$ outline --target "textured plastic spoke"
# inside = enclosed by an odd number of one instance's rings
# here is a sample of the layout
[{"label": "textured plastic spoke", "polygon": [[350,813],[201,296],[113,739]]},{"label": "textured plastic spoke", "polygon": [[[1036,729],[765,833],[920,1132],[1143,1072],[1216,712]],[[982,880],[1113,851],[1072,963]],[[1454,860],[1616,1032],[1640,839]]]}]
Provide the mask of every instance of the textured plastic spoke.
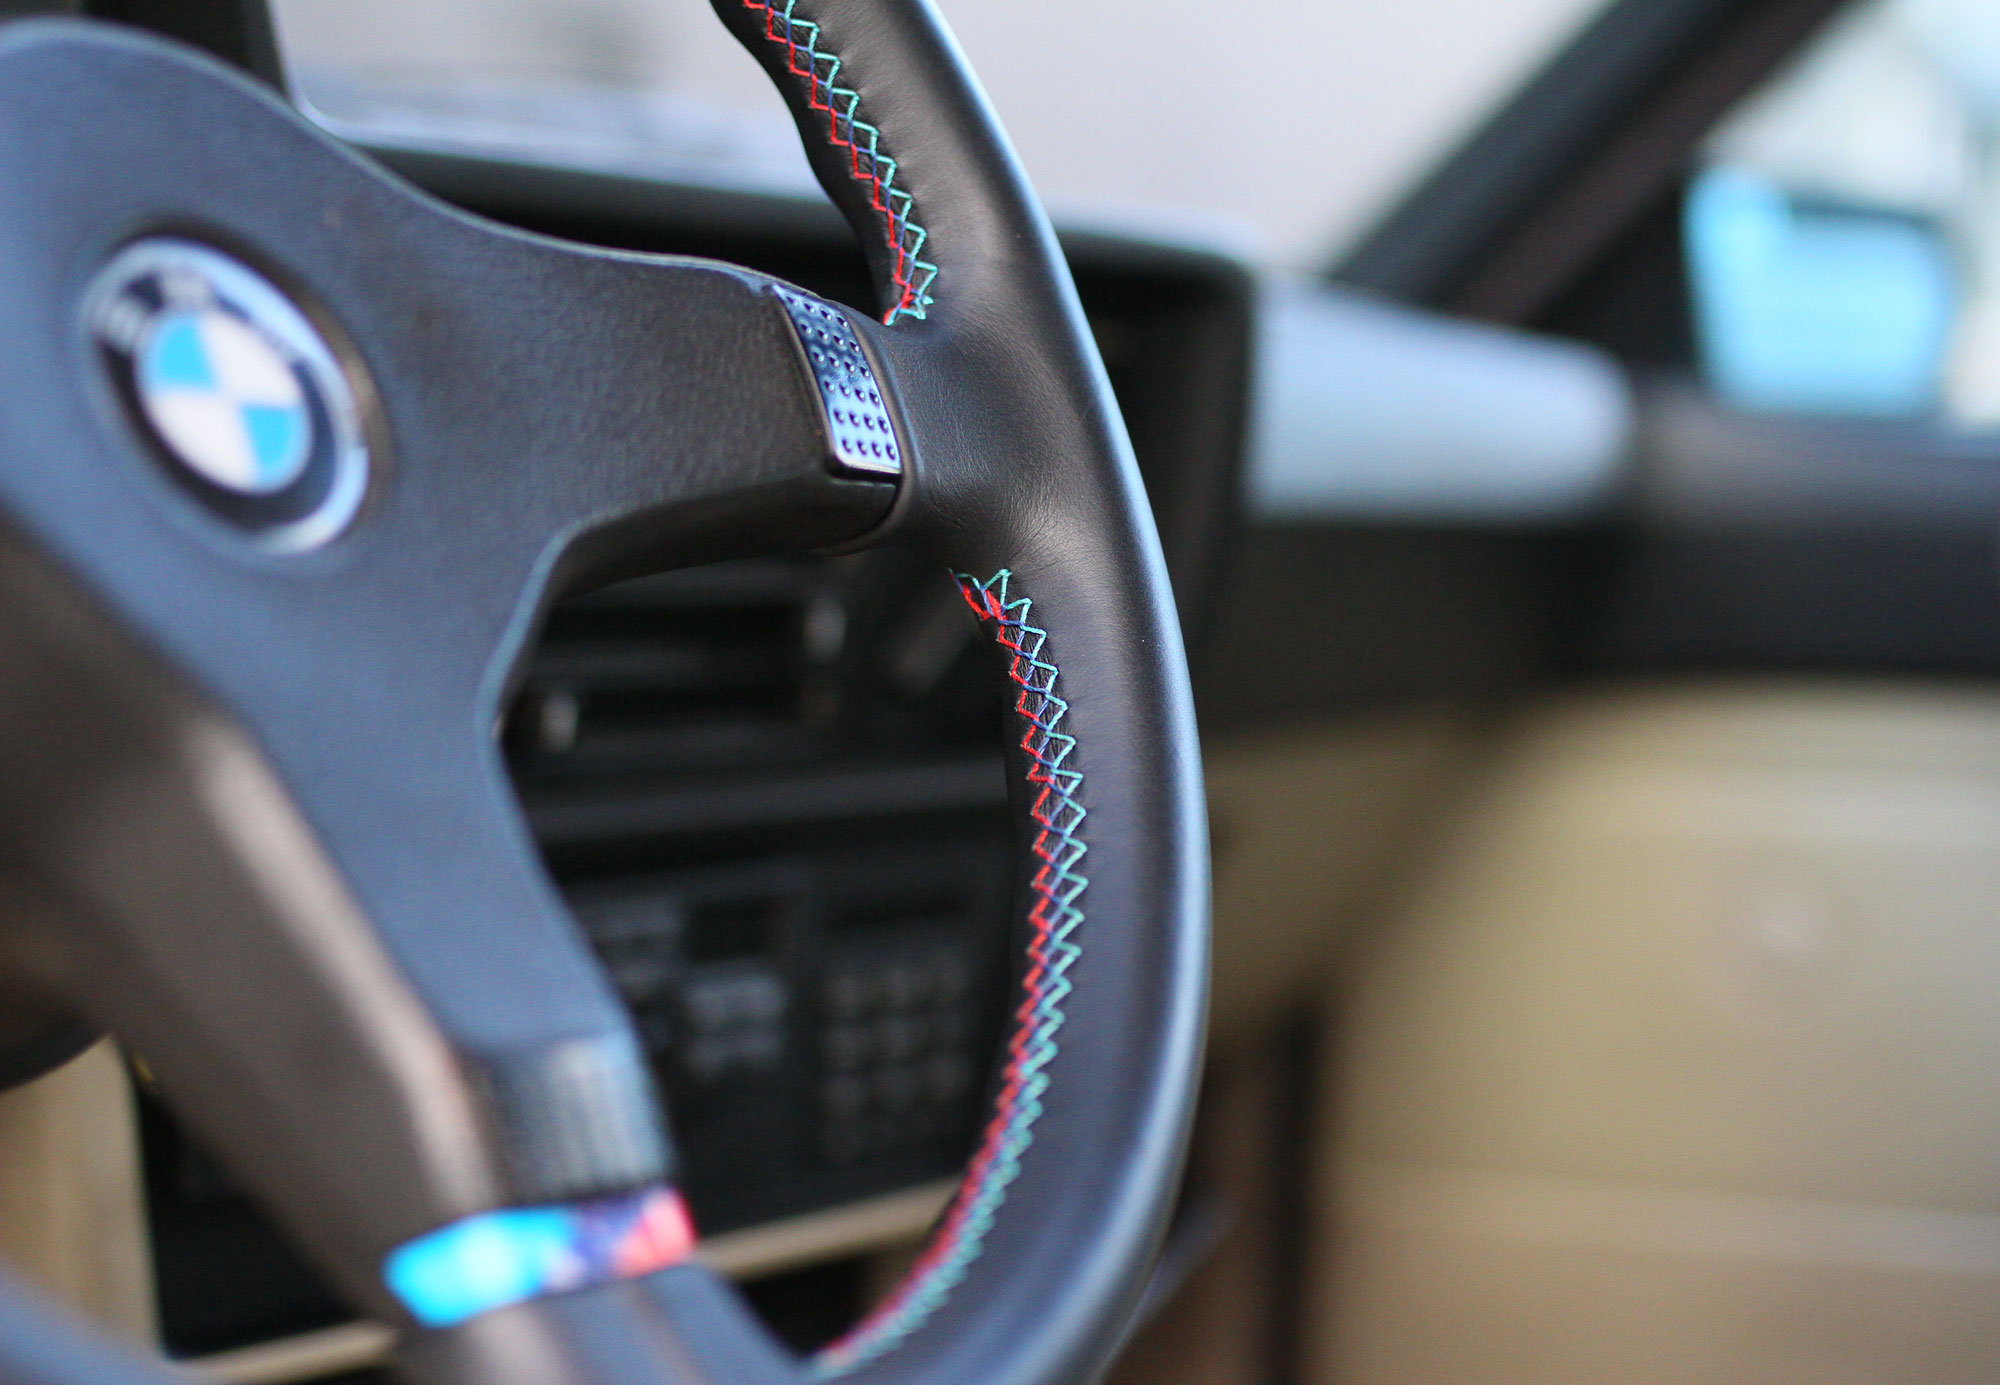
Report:
[{"label": "textured plastic spoke", "polygon": [[810,108],[828,114],[827,137],[834,146],[847,151],[851,177],[870,188],[871,205],[883,216],[886,235],[893,258],[892,277],[898,291],[898,300],[884,315],[883,322],[890,326],[906,317],[922,320],[933,301],[929,291],[939,269],[921,256],[928,233],[912,218],[913,198],[908,192],[895,186],[898,164],[882,150],[880,129],[859,118],[860,93],[838,83],[841,59],[820,46],[820,25],[796,16],[797,0],[744,0],[746,7],[763,15],[766,38],[785,47],[789,72],[805,81]]},{"label": "textured plastic spoke", "polygon": [[1029,781],[1042,786],[1032,812],[1041,829],[1031,847],[1040,862],[1031,881],[1029,962],[1008,1048],[999,1097],[965,1177],[933,1240],[899,1287],[850,1333],[818,1354],[813,1364],[820,1375],[839,1375],[881,1355],[915,1331],[948,1297],[977,1257],[1032,1139],[1065,1017],[1062,1004],[1073,989],[1067,975],[1081,954],[1076,934],[1085,917],[1078,903],[1089,882],[1075,869],[1088,849],[1079,834],[1087,813],[1077,797],[1083,787],[1080,773],[1062,767],[1076,743],[1062,728],[1069,705],[1058,693],[1059,670],[1044,654],[1048,634],[1030,622],[1031,600],[1009,597],[1011,572],[1004,569],[986,581],[957,573],[959,587],[982,623],[1011,655],[1008,674],[1018,690],[1014,708],[1022,726],[1021,748],[1030,756]]}]

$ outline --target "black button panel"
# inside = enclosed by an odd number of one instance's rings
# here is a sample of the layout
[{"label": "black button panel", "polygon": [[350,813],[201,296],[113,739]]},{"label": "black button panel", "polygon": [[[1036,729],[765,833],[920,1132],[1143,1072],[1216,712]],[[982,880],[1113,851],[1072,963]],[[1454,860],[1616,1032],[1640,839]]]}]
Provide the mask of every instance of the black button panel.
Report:
[{"label": "black button panel", "polygon": [[572,905],[633,1015],[670,1105],[688,1195],[699,1224],[710,1233],[945,1177],[961,1168],[981,1122],[1013,974],[1008,939],[1013,861],[1003,829],[965,841],[878,843],[864,853],[839,849],[741,865],[574,885]]},{"label": "black button panel", "polygon": [[819,1062],[822,1154],[833,1162],[846,1162],[901,1149],[918,1148],[958,1129],[966,1099],[981,1075],[966,1012],[973,972],[959,948],[935,947],[926,953],[904,954],[870,963],[857,959],[842,963],[820,984]]}]

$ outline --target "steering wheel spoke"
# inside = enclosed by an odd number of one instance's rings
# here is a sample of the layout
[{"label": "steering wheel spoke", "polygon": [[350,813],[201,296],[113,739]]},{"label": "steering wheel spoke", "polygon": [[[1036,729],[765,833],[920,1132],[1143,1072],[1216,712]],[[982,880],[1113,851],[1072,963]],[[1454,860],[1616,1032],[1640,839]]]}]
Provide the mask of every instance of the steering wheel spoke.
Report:
[{"label": "steering wheel spoke", "polygon": [[[8,386],[39,406],[0,412],[0,507],[7,513],[0,620],[14,644],[4,691],[37,755],[11,758],[3,810],[65,929],[64,983],[141,1051],[180,1102],[364,1304],[393,1317],[380,1260],[399,1241],[496,1205],[561,1201],[658,1181],[671,1171],[649,1083],[625,1016],[542,872],[501,767],[494,729],[523,646],[554,593],[599,576],[853,539],[877,523],[895,494],[895,473],[846,464],[802,315],[837,336],[839,312],[749,272],[704,262],[611,254],[521,235],[436,205],[355,158],[258,91],[149,41],[76,26],[24,25],[0,31],[0,202],[7,204],[0,337],[19,346]],[[360,472],[358,494],[326,524],[301,523],[344,484],[338,474],[289,512],[281,503],[285,448],[255,449],[288,406]],[[258,373],[259,330],[288,331],[270,299],[301,306],[272,368]],[[167,381],[168,408],[145,394],[149,370]],[[250,439],[231,453],[217,414]]]},{"label": "steering wheel spoke", "polygon": [[[433,586],[458,574],[465,588],[436,592],[439,600],[514,595],[528,567],[574,547],[572,561],[657,566],[851,540],[878,522],[893,497],[895,473],[846,466],[791,305],[804,297],[752,272],[699,260],[625,254],[556,242],[477,220],[423,197],[321,135],[260,90],[140,39],[26,23],[0,37],[0,197],[17,212],[7,230],[7,329],[89,351],[146,355],[133,301],[184,292],[191,272],[169,252],[189,242],[291,301],[323,339],[354,413],[355,449],[367,454],[361,494],[341,518],[301,535],[255,513],[258,494],[219,497],[230,505],[155,504],[201,520],[214,547],[389,549]],[[129,498],[104,485],[140,451],[175,451],[175,424],[141,408],[126,428],[106,427],[107,395],[131,391],[116,379],[53,420],[81,464],[42,509],[50,525],[97,526],[75,492],[105,490],[104,504]],[[168,262],[78,290],[77,275],[110,259],[114,270],[163,241]],[[172,466],[160,477],[125,478],[178,499],[217,479]],[[39,474],[3,478],[15,513],[35,514]],[[48,362],[63,395],[77,395],[73,356]],[[233,403],[257,383],[220,380]]]}]

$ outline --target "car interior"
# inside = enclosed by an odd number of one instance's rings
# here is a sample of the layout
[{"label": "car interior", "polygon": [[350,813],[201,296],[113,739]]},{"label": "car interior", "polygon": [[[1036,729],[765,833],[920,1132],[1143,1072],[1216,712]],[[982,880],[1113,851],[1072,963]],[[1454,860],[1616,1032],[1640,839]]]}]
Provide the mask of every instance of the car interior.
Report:
[{"label": "car interior", "polygon": [[1217,4],[951,0],[328,0],[0,0],[0,767],[0,1380],[46,1385],[623,1385],[909,1379],[969,1385],[1759,1385],[1992,1381],[2000,1366],[2000,7],[1983,0],[1324,0],[1277,18]]}]

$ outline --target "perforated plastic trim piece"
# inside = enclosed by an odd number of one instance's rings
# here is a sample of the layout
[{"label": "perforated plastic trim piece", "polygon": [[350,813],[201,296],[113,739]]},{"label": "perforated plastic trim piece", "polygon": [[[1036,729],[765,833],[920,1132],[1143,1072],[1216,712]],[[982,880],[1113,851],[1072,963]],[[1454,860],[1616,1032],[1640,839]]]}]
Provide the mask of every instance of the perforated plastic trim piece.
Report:
[{"label": "perforated plastic trim piece", "polygon": [[785,46],[787,67],[793,75],[806,79],[809,108],[828,115],[827,138],[837,148],[847,151],[851,177],[868,185],[872,206],[881,213],[892,258],[892,277],[897,289],[897,301],[882,316],[887,326],[907,317],[923,320],[933,300],[929,291],[939,268],[921,257],[928,232],[912,218],[913,198],[895,185],[899,164],[881,148],[881,130],[859,117],[860,94],[837,80],[843,62],[820,46],[820,25],[796,16],[798,0],[744,0],[745,7],[763,14],[765,37]]},{"label": "perforated plastic trim piece", "polygon": [[878,383],[853,327],[836,307],[779,286],[774,290],[798,335],[817,388],[830,449],[829,462],[836,472],[875,476],[901,476],[902,465],[893,425]]},{"label": "perforated plastic trim piece", "polygon": [[1080,801],[1082,774],[1065,766],[1077,743],[1062,729],[1070,705],[1058,693],[1059,670],[1046,651],[1047,632],[1030,622],[1031,600],[1008,596],[1012,572],[1004,569],[985,581],[957,573],[958,585],[982,623],[1009,654],[1009,677],[1019,690],[1014,708],[1022,728],[1021,748],[1030,756],[1029,780],[1040,787],[1031,811],[1040,828],[1031,847],[1040,863],[1031,881],[1029,961],[999,1096],[965,1178],[932,1241],[899,1287],[851,1332],[820,1352],[812,1364],[821,1376],[840,1375],[884,1354],[915,1331],[948,1297],[976,1259],[1033,1138],[1065,1014],[1061,1005],[1073,988],[1067,975],[1081,954],[1074,935],[1085,920],[1078,903],[1089,882],[1075,870],[1088,848],[1079,834],[1087,813]]}]

